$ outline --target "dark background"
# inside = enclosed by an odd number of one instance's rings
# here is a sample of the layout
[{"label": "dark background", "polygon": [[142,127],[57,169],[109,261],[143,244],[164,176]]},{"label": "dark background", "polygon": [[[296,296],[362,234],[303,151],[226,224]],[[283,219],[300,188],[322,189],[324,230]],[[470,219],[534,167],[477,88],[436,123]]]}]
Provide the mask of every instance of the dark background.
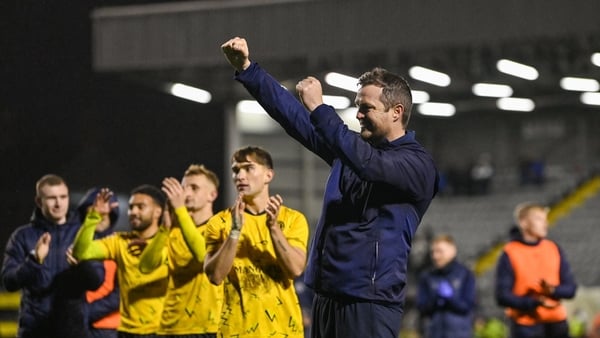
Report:
[{"label": "dark background", "polygon": [[108,186],[124,196],[137,185],[147,183],[158,185],[165,176],[180,177],[190,163],[203,163],[218,173],[223,172],[224,141],[223,136],[224,117],[219,104],[201,105],[172,97],[152,88],[121,79],[115,74],[96,74],[92,71],[90,10],[98,6],[148,2],[152,1],[52,1],[8,0],[0,5],[0,143],[0,242],[4,245],[11,232],[19,225],[27,222],[34,207],[35,181],[47,173],[55,173],[66,179],[72,193],[72,204],[77,202],[74,197],[93,186]]}]

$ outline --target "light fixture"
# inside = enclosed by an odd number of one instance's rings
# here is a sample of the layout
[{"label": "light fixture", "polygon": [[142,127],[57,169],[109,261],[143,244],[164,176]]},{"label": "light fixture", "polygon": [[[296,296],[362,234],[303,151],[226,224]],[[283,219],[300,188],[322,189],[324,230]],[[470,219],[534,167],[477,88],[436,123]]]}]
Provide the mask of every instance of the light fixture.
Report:
[{"label": "light fixture", "polygon": [[428,93],[424,91],[416,90],[411,90],[411,92],[412,100],[413,104],[421,104],[429,101],[430,97]]},{"label": "light fixture", "polygon": [[348,108],[351,104],[351,103],[350,99],[344,96],[323,95],[323,102],[328,105],[332,106],[336,109],[343,109]]},{"label": "light fixture", "polygon": [[258,102],[254,100],[240,100],[236,105],[236,112],[243,114],[267,114],[266,112]]},{"label": "light fixture", "polygon": [[418,109],[419,113],[426,116],[449,117],[455,115],[456,109],[454,105],[448,103],[429,102],[418,105]]},{"label": "light fixture", "polygon": [[176,83],[168,85],[168,89],[169,93],[175,96],[196,102],[205,104],[211,101],[212,97],[211,93],[205,90],[179,83]]},{"label": "light fixture", "polygon": [[409,75],[414,79],[431,84],[442,87],[446,87],[451,84],[451,80],[448,75],[444,73],[419,66],[414,66],[409,69]]},{"label": "light fixture", "polygon": [[599,67],[600,67],[600,52],[595,52],[597,53],[593,53],[591,57],[591,62],[595,65]]},{"label": "light fixture", "polygon": [[238,130],[248,133],[263,134],[273,133],[278,127],[277,123],[270,117],[257,101],[253,100],[242,100],[237,103],[235,109],[237,126]]},{"label": "light fixture", "polygon": [[600,92],[586,92],[581,94],[580,99],[582,103],[589,105],[600,105]]},{"label": "light fixture", "polygon": [[535,104],[533,100],[526,98],[504,97],[506,98],[501,98],[497,100],[497,107],[502,110],[519,111],[527,112],[531,111],[535,108]]},{"label": "light fixture", "polygon": [[354,77],[334,72],[331,72],[325,75],[325,82],[330,85],[336,87],[350,91],[354,92],[358,92],[358,79]]},{"label": "light fixture", "polygon": [[560,81],[560,85],[562,89],[567,90],[573,91],[592,92],[598,91],[600,89],[600,85],[598,81],[594,79],[587,78],[571,77],[563,77]]},{"label": "light fixture", "polygon": [[496,84],[488,83],[477,83],[472,86],[472,91],[475,95],[479,96],[488,97],[507,97],[512,95],[513,91],[511,87],[507,85]]},{"label": "light fixture", "polygon": [[360,132],[360,123],[356,117],[358,108],[354,107],[353,108],[349,108],[341,110],[338,111],[338,113],[344,122],[348,127],[351,130],[358,132]]},{"label": "light fixture", "polygon": [[497,62],[497,69],[501,72],[517,77],[529,80],[534,80],[539,77],[539,73],[534,67],[516,62],[511,60],[502,59]]}]

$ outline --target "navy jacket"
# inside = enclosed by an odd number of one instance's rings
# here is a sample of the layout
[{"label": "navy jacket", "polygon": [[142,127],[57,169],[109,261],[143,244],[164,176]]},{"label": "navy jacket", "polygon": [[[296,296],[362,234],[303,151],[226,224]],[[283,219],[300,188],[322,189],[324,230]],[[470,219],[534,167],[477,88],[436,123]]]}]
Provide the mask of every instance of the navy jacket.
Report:
[{"label": "navy jacket", "polygon": [[318,293],[332,297],[351,298],[388,303],[403,304],[405,290],[407,265],[412,238],[422,217],[435,194],[437,185],[437,171],[431,157],[416,140],[412,131],[395,141],[374,146],[363,140],[358,133],[349,130],[331,106],[322,105],[309,114],[298,100],[256,64],[252,63],[250,67],[236,77],[279,124],[294,138],[325,161],[332,167],[325,191],[322,214],[316,228],[308,257],[308,264],[305,273],[305,282]]},{"label": "navy jacket", "polygon": [[[66,251],[73,242],[80,225],[79,217],[74,213],[69,213],[67,223],[58,226],[44,218],[40,210],[36,208],[31,223],[21,226],[14,231],[6,246],[1,275],[4,287],[9,291],[21,291],[18,337],[85,337],[82,333],[86,320],[84,294],[85,290],[98,288],[102,282],[103,269],[101,265],[90,262],[71,267],[66,259]],[[42,265],[37,263],[31,253],[39,239],[45,231],[51,234],[50,252]],[[71,309],[65,314],[65,310],[57,311],[57,309]]]},{"label": "navy jacket", "polygon": [[[420,277],[417,296],[417,307],[421,315],[427,319],[426,332],[426,338],[473,338],[473,316],[475,308],[476,296],[475,278],[472,272],[465,266],[454,260],[442,269],[432,269],[423,273]],[[452,287],[453,295],[447,299],[439,296],[437,290],[442,281],[448,282]]]}]

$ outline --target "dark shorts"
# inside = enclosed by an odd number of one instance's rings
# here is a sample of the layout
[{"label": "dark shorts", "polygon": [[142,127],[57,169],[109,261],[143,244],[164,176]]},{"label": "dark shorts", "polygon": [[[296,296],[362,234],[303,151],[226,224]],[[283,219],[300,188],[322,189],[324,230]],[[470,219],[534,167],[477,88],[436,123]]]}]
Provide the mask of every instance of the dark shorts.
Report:
[{"label": "dark shorts", "polygon": [[511,321],[511,338],[569,338],[569,330],[568,326],[567,321],[563,321],[554,323],[537,324],[537,325],[528,326],[516,324],[515,322]]},{"label": "dark shorts", "polygon": [[331,298],[316,294],[313,304],[311,334],[311,338],[397,338],[399,335],[400,327],[403,311],[403,306],[399,304],[380,304],[358,300],[341,300]]},{"label": "dark shorts", "polygon": [[95,338],[117,338],[118,336],[118,332],[114,329],[91,329],[90,332],[90,337]]}]

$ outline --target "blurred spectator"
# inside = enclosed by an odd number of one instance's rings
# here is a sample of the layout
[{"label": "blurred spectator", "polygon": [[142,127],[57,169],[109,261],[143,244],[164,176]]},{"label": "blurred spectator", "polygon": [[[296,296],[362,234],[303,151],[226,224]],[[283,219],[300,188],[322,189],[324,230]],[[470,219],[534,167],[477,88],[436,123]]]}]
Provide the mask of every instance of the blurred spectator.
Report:
[{"label": "blurred spectator", "polygon": [[541,185],[545,183],[545,165],[543,160],[539,159],[522,159],[519,166],[520,174],[520,185]]},{"label": "blurred spectator", "polygon": [[425,326],[425,338],[471,338],[473,334],[473,313],[475,306],[476,292],[474,275],[468,268],[456,260],[457,250],[453,237],[446,235],[435,237],[431,245],[431,255],[434,267],[430,270],[423,273],[419,281],[417,299],[417,307],[421,314],[428,322]]},{"label": "blurred spectator", "polygon": [[476,195],[480,195],[489,193],[490,189],[491,182],[494,175],[494,169],[492,163],[492,159],[491,154],[487,153],[482,153],[471,168],[470,173],[470,193]]},{"label": "blurred spectator", "polygon": [[506,307],[506,313],[511,322],[511,338],[569,338],[566,308],[561,304],[560,299],[573,298],[577,287],[569,266],[564,254],[557,244],[545,238],[547,234],[547,208],[536,203],[522,203],[515,208],[515,220],[519,226],[521,237],[513,239],[506,245],[497,265],[496,282],[496,299],[499,305]]}]

